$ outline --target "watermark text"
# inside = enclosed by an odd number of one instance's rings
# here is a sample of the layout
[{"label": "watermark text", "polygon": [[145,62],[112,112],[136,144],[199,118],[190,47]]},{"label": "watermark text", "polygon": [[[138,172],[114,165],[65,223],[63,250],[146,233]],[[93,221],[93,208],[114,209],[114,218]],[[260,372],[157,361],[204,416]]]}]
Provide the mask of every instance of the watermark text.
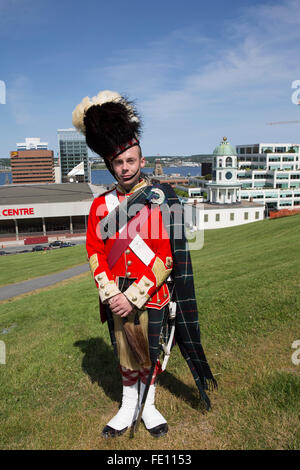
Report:
[{"label": "watermark text", "polygon": [[295,365],[299,365],[300,363],[300,340],[295,340],[292,344],[291,348],[296,349],[296,351],[292,354],[291,359],[293,364]]},{"label": "watermark text", "polygon": [[292,83],[291,88],[296,90],[292,93],[291,99],[292,103],[298,105],[300,104],[300,80],[294,80]]},{"label": "watermark text", "polygon": [[[204,242],[204,231],[200,226],[200,210],[204,209],[200,206],[196,212],[191,205],[185,204],[183,207],[180,203],[176,203],[169,206],[165,204],[161,206],[163,215],[158,217],[159,206],[154,204],[149,205],[149,212],[145,211],[145,204],[133,204],[129,207],[125,204],[125,200],[122,204],[122,209],[115,214],[109,214],[96,225],[96,236],[100,239],[105,240],[109,239],[113,240],[118,239],[134,239],[136,235],[140,233],[143,239],[158,240],[171,239],[185,241],[186,247],[190,250],[199,250],[203,248]],[[105,212],[104,207],[100,205],[97,209],[96,213],[97,217],[101,218]],[[154,215],[149,216],[150,213]]]},{"label": "watermark text", "polygon": [[0,364],[6,364],[6,346],[4,342],[4,341],[1,340],[0,343]]}]

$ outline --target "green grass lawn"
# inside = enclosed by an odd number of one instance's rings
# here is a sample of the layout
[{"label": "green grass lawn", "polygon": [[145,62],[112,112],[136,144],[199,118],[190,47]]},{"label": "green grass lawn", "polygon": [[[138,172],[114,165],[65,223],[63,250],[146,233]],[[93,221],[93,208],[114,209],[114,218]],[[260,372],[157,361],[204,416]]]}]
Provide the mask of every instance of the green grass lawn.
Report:
[{"label": "green grass lawn", "polygon": [[22,281],[41,276],[54,273],[87,262],[85,247],[84,245],[78,245],[73,247],[61,248],[40,252],[24,253],[2,256],[0,258],[0,286]]},{"label": "green grass lawn", "polygon": [[[300,216],[274,220],[267,220],[243,226],[206,232],[204,248],[192,254],[202,339],[209,362],[219,384],[218,390],[209,393],[212,403],[212,410],[206,413],[199,402],[197,390],[190,372],[177,347],[173,351],[166,371],[159,377],[157,406],[168,420],[170,433],[158,441],[151,437],[142,424],[133,441],[127,432],[118,439],[106,441],[100,438],[101,429],[117,411],[121,395],[121,382],[117,363],[114,358],[106,325],[99,324],[97,291],[89,273],[41,292],[0,303],[0,339],[6,344],[6,364],[0,364],[0,449],[187,449],[300,449],[299,417],[300,413],[300,366],[292,363],[292,342],[300,338],[299,262],[300,234]],[[72,247],[64,251],[72,258]]]}]

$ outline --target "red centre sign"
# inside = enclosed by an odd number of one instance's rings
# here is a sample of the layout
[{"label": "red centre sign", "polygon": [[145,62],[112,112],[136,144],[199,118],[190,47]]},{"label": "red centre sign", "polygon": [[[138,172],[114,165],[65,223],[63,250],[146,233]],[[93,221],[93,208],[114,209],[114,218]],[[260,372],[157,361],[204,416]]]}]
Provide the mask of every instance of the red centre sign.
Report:
[{"label": "red centre sign", "polygon": [[15,216],[30,215],[34,215],[34,208],[11,208],[9,209],[4,209],[2,210],[1,215],[6,216]]}]

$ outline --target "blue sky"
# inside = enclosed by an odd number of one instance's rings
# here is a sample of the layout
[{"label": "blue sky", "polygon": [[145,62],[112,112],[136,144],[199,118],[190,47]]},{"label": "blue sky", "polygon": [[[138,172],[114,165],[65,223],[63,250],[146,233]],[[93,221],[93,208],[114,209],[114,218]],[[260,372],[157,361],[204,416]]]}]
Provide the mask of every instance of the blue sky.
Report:
[{"label": "blue sky", "polygon": [[152,0],[148,2],[129,0],[98,1],[94,0],[0,0],[0,80],[6,84],[6,104],[0,104],[0,157],[8,157],[10,151],[27,137],[40,137],[57,153],[57,129],[72,127],[71,113],[84,96],[93,96],[103,89],[115,90],[135,100],[144,121],[142,144],[144,155],[186,155],[211,152],[225,135],[233,145],[260,142],[300,142],[300,124],[267,125],[268,122],[300,120],[300,107],[292,102],[292,83],[300,78],[300,4],[298,0],[238,0],[208,1],[196,0]]}]

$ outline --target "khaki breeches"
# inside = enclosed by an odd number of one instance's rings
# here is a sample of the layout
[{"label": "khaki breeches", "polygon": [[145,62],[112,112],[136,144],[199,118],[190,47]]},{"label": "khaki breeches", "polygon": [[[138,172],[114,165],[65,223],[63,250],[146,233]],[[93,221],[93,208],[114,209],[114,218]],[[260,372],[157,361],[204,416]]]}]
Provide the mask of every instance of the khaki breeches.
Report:
[{"label": "khaki breeches", "polygon": [[[141,365],[137,363],[130,348],[125,334],[121,317],[113,314],[114,328],[117,346],[120,365],[128,369],[133,370],[139,370],[144,368]],[[139,320],[144,336],[148,339],[148,313],[146,309],[144,310],[138,310]],[[135,311],[127,316],[129,322],[134,323]],[[149,355],[149,347],[147,352],[149,359],[149,364],[146,364],[146,367],[150,367],[151,363]]]}]

